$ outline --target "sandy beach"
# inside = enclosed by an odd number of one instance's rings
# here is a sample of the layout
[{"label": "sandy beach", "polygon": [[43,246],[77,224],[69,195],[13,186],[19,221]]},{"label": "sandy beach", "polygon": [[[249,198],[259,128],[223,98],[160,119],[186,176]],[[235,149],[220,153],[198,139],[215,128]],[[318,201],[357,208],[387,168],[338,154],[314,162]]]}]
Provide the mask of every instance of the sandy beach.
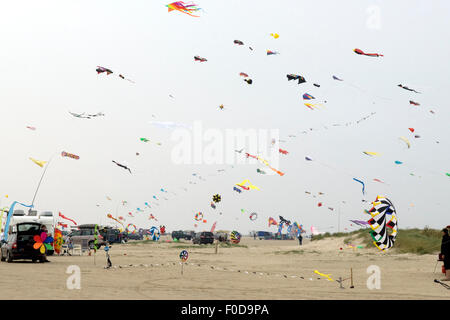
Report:
[{"label": "sandy beach", "polygon": [[[1,283],[0,298],[5,299],[222,299],[405,299],[450,299],[450,291],[432,280],[442,278],[440,262],[433,274],[436,263],[436,255],[397,254],[393,252],[382,253],[374,249],[353,249],[343,244],[342,239],[327,239],[311,242],[306,240],[301,248],[296,240],[261,240],[243,237],[239,247],[220,247],[216,255],[214,247],[194,245],[190,242],[168,243],[169,237],[162,237],[160,242],[115,244],[110,251],[113,268],[105,270],[106,261],[104,249],[99,250],[95,257],[85,254],[81,256],[49,256],[50,263],[33,263],[29,261],[0,262]],[[366,283],[369,275],[366,271],[371,264],[381,268],[381,289],[368,290]],[[81,271],[81,289],[68,289],[66,283],[71,275],[65,272],[70,265],[79,266]],[[349,278],[351,268],[353,272],[354,288],[350,288],[350,280],[343,281],[341,289],[338,282],[329,280],[314,273],[314,269],[330,275],[332,279]],[[184,247],[189,253],[189,258],[183,269],[182,276],[179,254]]]}]

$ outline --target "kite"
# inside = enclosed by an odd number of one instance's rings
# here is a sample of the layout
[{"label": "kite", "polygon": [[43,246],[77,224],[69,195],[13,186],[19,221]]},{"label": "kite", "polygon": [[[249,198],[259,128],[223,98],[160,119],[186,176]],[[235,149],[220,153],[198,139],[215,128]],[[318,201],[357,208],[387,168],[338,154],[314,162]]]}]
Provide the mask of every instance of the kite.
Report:
[{"label": "kite", "polygon": [[313,109],[318,107],[316,106],[321,106],[321,104],[313,104],[309,103],[305,103],[303,104],[312,110],[315,110]]},{"label": "kite", "polygon": [[156,200],[160,200],[155,196],[152,197]]},{"label": "kite", "polygon": [[243,192],[242,191],[242,190],[234,186],[233,189],[235,191],[239,193]]},{"label": "kite", "polygon": [[278,224],[276,220],[270,217],[269,218],[268,223],[270,224],[267,226],[271,227],[269,226],[273,225],[277,226]]},{"label": "kite", "polygon": [[218,194],[213,195],[213,198],[212,198],[215,203],[217,203],[221,201],[221,196]]},{"label": "kite", "polygon": [[245,79],[243,80],[249,84],[249,85],[253,83],[252,79]]},{"label": "kite", "polygon": [[[256,186],[251,184],[249,180],[247,179],[241,182],[242,183],[237,183],[236,185],[246,190],[254,189],[259,190],[260,190],[259,187]],[[246,186],[247,182],[250,185]]]},{"label": "kite", "polygon": [[199,56],[194,56],[194,60],[197,61],[204,62],[208,61],[207,59]]},{"label": "kite", "polygon": [[256,168],[257,173],[264,174],[266,174],[266,172],[257,168],[257,170]]},{"label": "kite", "polygon": [[133,224],[131,223],[127,225],[126,230],[129,234],[130,233],[130,227],[133,227],[134,229],[135,230],[131,231],[132,234],[135,234],[137,230],[137,227]]},{"label": "kite", "polygon": [[181,1],[177,1],[179,2],[174,2],[167,5],[165,6],[168,7],[168,12],[170,12],[174,10],[187,14],[193,17],[198,17],[200,16],[193,15],[194,12],[201,10],[196,4],[192,3],[185,3]]},{"label": "kite", "polygon": [[116,165],[125,169],[129,171],[131,175],[131,171],[127,166],[117,163],[116,161],[112,160],[112,162],[116,164]]},{"label": "kite", "polygon": [[408,147],[408,149],[409,149],[411,145],[410,146],[410,142],[404,137],[402,136],[398,138],[400,139],[406,143]]},{"label": "kite", "polygon": [[101,112],[99,112],[95,114],[90,114],[86,115],[89,117],[93,117],[104,116],[106,115]]},{"label": "kite", "polygon": [[230,239],[232,243],[237,244],[239,243],[241,238],[241,234],[240,233],[236,231],[232,231],[230,235]]},{"label": "kite", "polygon": [[320,87],[320,85],[318,84],[312,84],[315,85],[313,86]]},{"label": "kite", "polygon": [[62,219],[68,220],[72,222],[76,225],[78,224],[73,220],[67,217],[60,213],[62,212],[59,212],[59,213],[59,217],[64,218]]},{"label": "kite", "polygon": [[344,80],[337,77],[337,76],[334,75],[331,77],[335,80],[341,81],[345,81]]},{"label": "kite", "polygon": [[188,252],[186,250],[182,250],[184,251],[181,251],[179,256],[181,261],[184,262],[186,262],[188,258]]},{"label": "kite", "polygon": [[36,164],[42,168],[47,162],[48,161],[43,161],[37,160],[33,158],[30,157],[29,159],[31,160]]},{"label": "kite", "polygon": [[415,92],[416,93],[421,93],[413,89],[407,88],[409,87],[404,86],[401,84],[399,84],[398,87],[400,87],[406,90]]},{"label": "kite", "polygon": [[413,128],[408,128],[413,134],[415,130],[414,128]]},{"label": "kite", "polygon": [[322,205],[322,203],[320,201],[318,204],[318,207],[321,207]]},{"label": "kite", "polygon": [[79,114],[75,113],[73,113],[69,111],[69,113],[73,116],[77,118],[87,119],[91,119],[91,117],[89,115],[85,116],[84,117],[84,113]]},{"label": "kite", "polygon": [[204,217],[202,212],[199,212],[195,214],[194,218],[196,221],[200,221],[203,220]]},{"label": "kite", "polygon": [[281,216],[279,216],[280,221],[280,225],[281,225],[285,224],[289,226],[291,223],[290,221],[285,219]]},{"label": "kite", "polygon": [[160,232],[157,227],[153,226],[150,229],[150,234],[151,240],[156,241],[158,241],[160,237]]},{"label": "kite", "polygon": [[284,150],[280,148],[279,151],[281,153],[285,155],[288,154],[288,151]]},{"label": "kite", "polygon": [[331,278],[331,274],[325,274],[321,273],[317,270],[314,270],[314,274],[315,273],[323,277],[327,278],[328,281],[335,281]]},{"label": "kite", "polygon": [[234,40],[234,43],[238,45],[244,45],[244,43],[242,41],[238,40]]},{"label": "kite", "polygon": [[242,72],[238,75],[245,77],[245,78],[249,77],[248,74],[247,74],[243,72]]},{"label": "kite", "polygon": [[309,100],[314,99],[316,98],[311,95],[307,93],[305,93],[304,95],[303,93],[303,99],[305,100]]},{"label": "kite", "polygon": [[254,212],[250,214],[249,218],[251,221],[255,221],[257,218],[257,213]]},{"label": "kite", "polygon": [[25,127],[31,130],[35,131],[37,129],[35,127],[27,126]]},{"label": "kite", "polygon": [[267,49],[267,53],[266,51],[267,55],[272,55],[279,54],[279,52],[268,50]]},{"label": "kite", "polygon": [[155,219],[153,220],[158,221],[155,216],[152,215],[154,214],[150,214],[149,219],[150,220]]},{"label": "kite", "polygon": [[396,164],[402,164],[404,162],[399,161],[395,161]]},{"label": "kite", "polygon": [[446,173],[446,175],[450,177],[450,173]]},{"label": "kite", "polygon": [[222,110],[224,109],[224,105],[222,104],[218,107]]},{"label": "kite", "polygon": [[140,138],[140,141],[145,142],[149,142],[150,140],[146,138]]},{"label": "kite", "polygon": [[362,192],[364,196],[365,193],[365,186],[364,182],[355,178],[353,178],[353,180],[362,184]]},{"label": "kite", "polygon": [[214,202],[210,202],[212,203],[210,204],[213,209],[216,209],[216,204],[215,206]]},{"label": "kite", "polygon": [[287,74],[287,77],[288,81],[293,80],[298,80],[298,84],[304,83],[306,82],[305,78],[299,75],[293,74]]},{"label": "kite", "polygon": [[112,70],[99,66],[98,65],[96,70],[98,74],[105,72],[108,74],[106,75],[112,74],[113,72]]},{"label": "kite", "polygon": [[312,161],[312,159],[308,157],[305,157],[305,160],[310,161]]},{"label": "kite", "polygon": [[380,154],[376,152],[372,152],[364,151],[363,153],[367,155],[374,156],[379,156]]},{"label": "kite", "polygon": [[64,241],[63,240],[62,231],[56,228],[54,230],[54,251],[58,254],[60,254],[61,247]]},{"label": "kite", "polygon": [[63,151],[61,154],[62,157],[67,157],[77,160],[80,158],[78,155],[71,154]]},{"label": "kite", "polygon": [[421,104],[416,102],[415,102],[411,100],[408,102],[412,105],[418,106]]},{"label": "kite", "polygon": [[369,56],[376,57],[383,57],[383,55],[382,54],[374,53],[365,53],[361,50],[356,48],[356,49],[353,50],[356,54]]},{"label": "kite", "polygon": [[276,39],[279,38],[279,34],[275,33],[272,33],[269,35]]},{"label": "kite", "polygon": [[[377,196],[374,202],[372,202],[373,207],[368,211],[372,218],[368,222],[372,230],[370,233],[374,241],[373,242],[378,249],[383,251],[392,247],[393,247],[395,241],[397,236],[398,226],[398,222],[395,208],[390,200],[382,196]],[[391,229],[390,235],[386,228]]]},{"label": "kite", "polygon": [[257,156],[252,155],[248,153],[246,153],[246,157],[249,158],[247,157],[251,157],[253,158],[261,161],[268,167],[272,170],[277,173],[281,176],[285,175],[284,174],[284,173],[270,166],[270,164],[266,161],[268,160],[265,160]]},{"label": "kite", "polygon": [[217,222],[218,221],[214,222],[214,223],[211,228],[211,231],[209,232],[214,232]]},{"label": "kite", "polygon": [[384,182],[378,179],[374,179],[372,180],[380,183],[384,183]]},{"label": "kite", "polygon": [[32,238],[35,242],[33,246],[34,249],[39,250],[41,254],[43,254],[48,250],[52,250],[53,248],[51,244],[53,243],[54,239],[50,236],[48,236],[46,232],[42,232],[40,235],[36,235]]}]

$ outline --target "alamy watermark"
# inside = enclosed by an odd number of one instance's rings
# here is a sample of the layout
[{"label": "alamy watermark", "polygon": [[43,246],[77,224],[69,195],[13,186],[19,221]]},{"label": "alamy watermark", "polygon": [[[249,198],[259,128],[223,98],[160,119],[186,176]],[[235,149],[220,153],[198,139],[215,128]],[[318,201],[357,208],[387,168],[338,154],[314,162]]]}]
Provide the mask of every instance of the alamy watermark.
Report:
[{"label": "alamy watermark", "polygon": [[379,266],[375,265],[371,265],[366,269],[367,274],[370,274],[366,282],[367,287],[370,291],[375,289],[380,290],[381,288],[381,271]]},{"label": "alamy watermark", "polygon": [[[244,164],[269,163],[271,167],[279,168],[279,129],[257,129],[253,128],[239,129],[230,129],[204,128],[201,121],[195,121],[191,130],[184,128],[177,128],[172,133],[171,140],[176,141],[176,145],[173,147],[171,155],[172,162],[176,164],[226,164],[230,165],[239,164]],[[259,157],[258,158],[248,157],[247,154]],[[266,174],[274,174],[269,170]]]},{"label": "alamy watermark", "polygon": [[75,265],[69,265],[66,270],[66,274],[71,274],[67,279],[66,283],[67,289],[71,290],[76,289],[81,289],[81,271],[79,266]]}]

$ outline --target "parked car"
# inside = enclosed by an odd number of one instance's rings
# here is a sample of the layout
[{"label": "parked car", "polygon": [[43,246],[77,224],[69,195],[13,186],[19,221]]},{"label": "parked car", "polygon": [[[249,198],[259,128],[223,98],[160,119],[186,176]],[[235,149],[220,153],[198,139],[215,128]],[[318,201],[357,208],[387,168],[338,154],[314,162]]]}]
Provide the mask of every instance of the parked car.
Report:
[{"label": "parked car", "polygon": [[225,232],[217,232],[214,234],[214,238],[220,242],[227,242],[229,240],[228,237],[229,234]]},{"label": "parked car", "polygon": [[[95,224],[87,224],[78,226],[78,230],[75,230],[70,233],[67,240],[71,242],[74,245],[80,245],[84,248],[89,247],[90,249],[94,249],[95,233],[94,234],[95,228]],[[98,230],[97,245],[97,249],[106,244],[106,243],[103,237]]]},{"label": "parked car", "polygon": [[274,237],[272,233],[271,232],[263,231],[259,231],[257,232],[257,236],[261,241],[262,239],[266,240],[270,240],[274,239]]},{"label": "parked car", "polygon": [[127,236],[129,240],[143,240],[143,234],[141,234],[137,232],[133,233],[128,233]]},{"label": "parked car", "polygon": [[40,235],[42,224],[34,222],[23,222],[12,226],[11,231],[8,235],[7,241],[2,240],[0,261],[6,261],[10,263],[18,259],[30,259],[34,262],[38,261],[43,262],[46,260],[45,255],[40,252],[40,250],[36,250],[33,246],[35,244],[34,235]]},{"label": "parked car", "polygon": [[99,230],[100,234],[103,238],[104,241],[110,243],[110,244],[117,243],[122,243],[122,241],[126,242],[127,240],[127,235],[119,230],[115,228],[108,227],[104,227],[100,229]]},{"label": "parked car", "polygon": [[214,242],[214,234],[211,232],[198,232],[200,233],[196,233],[193,239],[192,238],[193,244],[213,244]]},{"label": "parked car", "polygon": [[184,232],[180,230],[181,231],[173,231],[171,234],[172,239],[176,239],[181,240],[179,239],[184,239]]},{"label": "parked car", "polygon": [[186,240],[192,240],[192,239],[195,235],[195,231],[183,231],[185,241]]}]

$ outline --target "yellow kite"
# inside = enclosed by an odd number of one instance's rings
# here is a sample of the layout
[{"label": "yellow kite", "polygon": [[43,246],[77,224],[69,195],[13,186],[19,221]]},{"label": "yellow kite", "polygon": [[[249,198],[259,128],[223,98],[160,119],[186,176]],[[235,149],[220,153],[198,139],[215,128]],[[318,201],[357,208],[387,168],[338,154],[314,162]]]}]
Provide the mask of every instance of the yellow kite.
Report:
[{"label": "yellow kite", "polygon": [[30,157],[29,159],[33,161],[34,163],[41,167],[43,167],[47,162],[48,161],[43,161],[37,160],[33,158]]}]

